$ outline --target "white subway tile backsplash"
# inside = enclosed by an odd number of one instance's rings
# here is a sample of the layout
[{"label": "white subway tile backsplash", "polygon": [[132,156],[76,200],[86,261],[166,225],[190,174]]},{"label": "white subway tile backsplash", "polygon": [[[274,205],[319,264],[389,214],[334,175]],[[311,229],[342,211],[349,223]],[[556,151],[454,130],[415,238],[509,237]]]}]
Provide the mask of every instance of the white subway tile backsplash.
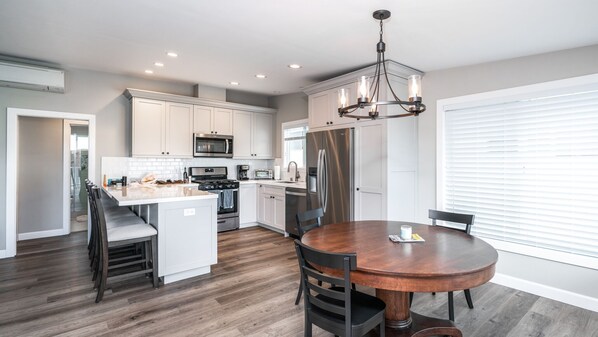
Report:
[{"label": "white subway tile backsplash", "polygon": [[139,180],[149,173],[154,174],[157,179],[182,179],[183,169],[191,167],[214,166],[226,166],[228,169],[228,177],[231,179],[236,179],[237,169],[237,165],[245,164],[250,165],[250,177],[253,177],[253,170],[258,169],[272,169],[274,165],[274,160],[245,160],[214,158],[194,158],[190,159],[170,158],[143,158],[121,157],[102,157],[101,162],[101,176],[105,175],[109,178],[119,178],[126,175],[130,181],[134,181]]}]

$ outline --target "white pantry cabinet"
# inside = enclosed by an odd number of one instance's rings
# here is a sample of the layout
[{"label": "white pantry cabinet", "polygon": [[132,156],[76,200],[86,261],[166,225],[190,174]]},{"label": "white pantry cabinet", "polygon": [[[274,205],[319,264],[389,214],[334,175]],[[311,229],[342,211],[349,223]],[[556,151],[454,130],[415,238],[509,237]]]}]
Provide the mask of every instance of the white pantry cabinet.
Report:
[{"label": "white pantry cabinet", "polygon": [[258,188],[258,208],[257,221],[282,232],[285,230],[285,187],[279,187],[260,184]]},{"label": "white pantry cabinet", "polygon": [[168,102],[134,97],[132,107],[132,156],[148,156],[159,157],[163,156],[182,157],[192,157],[192,132],[193,106],[189,104]]},{"label": "white pantry cabinet", "polygon": [[194,133],[209,134],[232,135],[232,110],[230,109],[217,108],[205,106],[194,105],[193,131]]},{"label": "white pantry cabinet", "polygon": [[234,148],[233,153],[235,159],[273,159],[274,122],[274,118],[272,114],[266,113],[259,113],[237,110],[233,110],[233,124]]}]

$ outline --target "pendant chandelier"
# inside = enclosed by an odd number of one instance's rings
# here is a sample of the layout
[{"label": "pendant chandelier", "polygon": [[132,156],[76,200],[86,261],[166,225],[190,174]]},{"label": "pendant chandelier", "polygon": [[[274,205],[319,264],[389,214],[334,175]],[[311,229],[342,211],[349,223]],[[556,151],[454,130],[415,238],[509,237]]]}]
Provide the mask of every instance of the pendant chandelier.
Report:
[{"label": "pendant chandelier", "polygon": [[[401,100],[395,93],[390,83],[387,72],[385,60],[385,44],[383,41],[383,21],[389,18],[391,14],[389,10],[378,10],[373,13],[373,17],[380,21],[380,39],[377,45],[377,58],[374,76],[371,79],[366,76],[361,76],[358,81],[357,96],[357,103],[349,105],[348,99],[349,94],[347,89],[340,89],[338,93],[338,110],[340,117],[377,119],[392,118],[411,116],[416,116],[420,113],[426,111],[426,106],[422,103],[421,90],[421,75],[412,75],[407,78],[408,90],[408,100]],[[383,101],[379,100],[381,86],[380,83],[382,77],[385,80],[390,93],[392,95],[391,100]],[[387,114],[383,116],[379,115],[378,106],[390,106],[397,105],[401,108],[397,113],[390,114],[387,107]],[[367,114],[363,113],[367,108]]]}]

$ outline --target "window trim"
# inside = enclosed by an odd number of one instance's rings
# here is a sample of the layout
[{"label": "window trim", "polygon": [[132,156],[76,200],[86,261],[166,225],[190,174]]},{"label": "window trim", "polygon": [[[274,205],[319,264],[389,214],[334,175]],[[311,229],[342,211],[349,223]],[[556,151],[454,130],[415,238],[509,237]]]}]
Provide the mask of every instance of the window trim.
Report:
[{"label": "window trim", "polygon": [[[486,104],[490,103],[516,99],[524,99],[539,93],[544,93],[552,91],[556,92],[582,86],[598,86],[598,74],[583,76],[505,89],[437,100],[436,126],[436,207],[440,208],[443,204],[444,186],[444,172],[445,168],[443,160],[445,149],[444,142],[445,112],[456,107],[474,106],[482,103]],[[579,266],[598,270],[598,258],[557,251],[553,250],[486,238],[481,238],[498,250]]]},{"label": "window trim", "polygon": [[[298,127],[301,126],[305,126],[308,128],[308,132],[309,132],[309,128],[308,119],[299,119],[301,120],[290,121],[281,123],[281,154],[280,152],[281,160],[281,164],[284,164],[285,152],[285,143],[284,130],[288,128]],[[298,167],[298,169],[303,168],[305,167]]]}]

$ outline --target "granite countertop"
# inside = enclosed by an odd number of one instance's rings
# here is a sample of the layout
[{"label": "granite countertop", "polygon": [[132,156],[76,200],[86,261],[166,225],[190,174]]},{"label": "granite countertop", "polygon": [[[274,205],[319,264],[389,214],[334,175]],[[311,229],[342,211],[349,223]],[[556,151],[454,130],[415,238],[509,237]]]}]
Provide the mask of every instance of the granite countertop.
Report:
[{"label": "granite countertop", "polygon": [[163,185],[143,184],[135,184],[124,187],[108,186],[110,187],[102,187],[104,191],[116,201],[119,206],[127,206],[145,204],[150,204],[166,202],[174,202],[201,199],[216,199],[218,195],[204,191],[199,191],[196,184],[167,184]]}]

